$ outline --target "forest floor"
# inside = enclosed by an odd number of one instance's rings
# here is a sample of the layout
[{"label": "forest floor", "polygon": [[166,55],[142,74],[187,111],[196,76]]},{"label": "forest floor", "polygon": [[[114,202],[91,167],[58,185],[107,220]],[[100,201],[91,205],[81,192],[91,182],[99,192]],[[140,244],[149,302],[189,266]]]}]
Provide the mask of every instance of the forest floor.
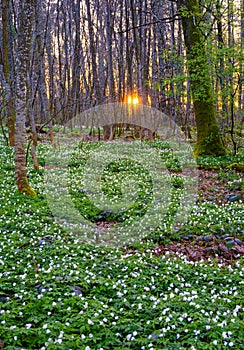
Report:
[{"label": "forest floor", "polygon": [[[227,232],[222,236],[214,234],[204,236],[194,235],[194,232],[191,232],[190,236],[185,235],[178,241],[174,241],[169,244],[159,245],[154,249],[154,253],[159,256],[161,255],[168,254],[173,256],[182,255],[187,256],[190,261],[198,261],[202,260],[206,262],[211,261],[210,258],[214,258],[219,262],[225,264],[232,264],[237,259],[244,256],[244,229],[242,235],[238,235],[238,238]],[[227,206],[230,202],[230,200],[241,200],[244,194],[243,187],[241,187],[241,183],[243,177],[243,173],[234,171],[235,175],[237,179],[228,183],[228,179],[223,170],[221,176],[219,169],[212,170],[198,169],[198,176],[199,180],[198,185],[198,189],[199,201],[203,202],[205,201],[216,204],[219,206]]]},{"label": "forest floor", "polygon": [[[0,141],[0,189],[1,193],[0,210],[0,349],[9,350],[77,350],[126,350],[130,349],[189,350],[244,349],[243,336],[244,329],[243,282],[244,231],[243,220],[243,173],[227,168],[231,163],[243,161],[243,151],[234,156],[218,157],[207,157],[199,159],[197,197],[188,219],[175,232],[168,230],[170,221],[175,215],[183,183],[177,160],[163,145],[163,156],[169,167],[169,178],[172,188],[168,204],[169,212],[165,219],[166,229],[155,227],[140,239],[125,245],[119,244],[119,235],[115,237],[115,245],[97,245],[84,241],[64,227],[67,207],[65,196],[61,196],[59,205],[62,224],[56,220],[50,201],[46,198],[47,183],[44,168],[50,145],[44,142],[39,144],[38,154],[41,170],[36,172],[29,157],[27,172],[29,180],[38,195],[34,200],[18,193],[15,183],[13,150]],[[91,171],[86,183],[81,182],[84,167],[92,152],[97,152],[96,143],[82,143],[69,160],[69,177],[66,185],[78,210],[105,233],[112,227],[123,227],[123,220],[129,220],[128,230],[134,233],[139,229],[133,226],[133,219],[139,214],[143,218],[152,200],[151,193],[152,187],[148,171],[134,162],[133,167],[126,161],[117,163],[111,159],[102,176],[102,191],[112,198],[121,198],[121,177],[124,181],[136,179],[140,190],[140,196],[131,207],[114,215],[98,208],[88,199],[85,191],[90,181],[94,181]],[[54,200],[62,195],[62,180],[54,182]],[[153,227],[154,217],[147,223]],[[62,152],[61,161],[66,156]]]},{"label": "forest floor", "polygon": [[[181,236],[179,240],[165,244],[161,244],[155,247],[153,252],[158,256],[167,254],[171,256],[177,256],[181,255],[186,256],[191,261],[202,261],[209,262],[213,258],[220,263],[227,265],[232,265],[234,261],[244,256],[244,229],[238,237],[226,233],[221,236],[221,235],[212,234],[204,236],[199,236],[197,233],[191,232],[189,236],[185,235]],[[219,170],[212,170],[198,169],[198,177],[199,181],[198,186],[198,191],[199,201],[202,202],[206,201],[211,203],[215,203],[219,206],[225,206],[229,204],[231,200],[242,200],[244,192],[241,184],[243,173],[234,171],[235,174],[238,179],[233,182],[228,183],[227,179],[219,174]],[[98,227],[106,231],[111,226],[119,223],[103,221],[96,222]],[[232,185],[230,189],[230,184]]]}]

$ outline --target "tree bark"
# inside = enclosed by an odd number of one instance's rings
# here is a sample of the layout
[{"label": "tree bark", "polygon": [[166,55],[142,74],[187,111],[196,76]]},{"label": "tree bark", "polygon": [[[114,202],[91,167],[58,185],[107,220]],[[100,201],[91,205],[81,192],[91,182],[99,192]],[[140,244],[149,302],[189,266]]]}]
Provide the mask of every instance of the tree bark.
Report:
[{"label": "tree bark", "polygon": [[8,31],[9,13],[10,12],[9,5],[9,1],[5,0],[2,0],[2,26],[3,48],[3,68],[6,86],[7,111],[8,132],[9,134],[9,143],[13,148],[15,141],[15,118],[14,101],[12,93],[10,78],[10,74],[9,53],[9,35]]},{"label": "tree bark", "polygon": [[[243,82],[244,72],[243,63],[243,59],[241,59],[240,62],[240,68],[239,66],[240,72],[240,79],[238,99],[238,106],[240,110],[244,108],[244,95]],[[242,0],[241,5],[241,31],[240,35],[241,47],[241,51],[244,52],[244,0]]]},{"label": "tree bark", "polygon": [[89,33],[90,45],[91,58],[92,64],[93,84],[94,88],[94,93],[97,105],[98,104],[102,103],[102,98],[101,94],[100,85],[98,78],[97,59],[96,47],[95,46],[94,33],[92,20],[91,11],[91,7],[90,0],[85,0],[87,11],[88,29]]},{"label": "tree bark", "polygon": [[184,38],[186,49],[188,70],[189,74],[197,128],[197,141],[195,149],[195,156],[208,155],[221,155],[225,154],[225,149],[222,142],[216,117],[216,113],[214,103],[213,91],[209,74],[209,70],[203,35],[199,27],[200,12],[198,0],[178,0],[179,9],[181,16]]},{"label": "tree bark", "polygon": [[17,67],[16,74],[17,72],[16,107],[16,122],[15,145],[15,167],[17,187],[20,193],[24,193],[29,196],[35,198],[36,194],[29,184],[27,177],[26,170],[25,136],[26,134],[26,111],[27,105],[26,101],[27,95],[27,86],[28,74],[30,62],[33,30],[34,8],[34,0],[22,0],[20,4],[18,36],[17,51]]},{"label": "tree bark", "polygon": [[219,79],[220,86],[220,90],[222,105],[222,110],[224,117],[227,117],[228,113],[228,99],[226,85],[227,81],[224,70],[225,69],[224,64],[225,66],[224,48],[225,44],[224,43],[223,26],[222,22],[221,5],[220,0],[216,0],[216,9],[217,31],[218,44],[217,63],[217,79],[216,83],[217,85]]},{"label": "tree bark", "polygon": [[106,30],[106,40],[108,56],[107,59],[108,82],[109,90],[109,100],[113,102],[113,101],[115,97],[115,85],[114,80],[113,63],[112,42],[113,29],[114,25],[114,20],[111,8],[111,4],[109,0],[105,0],[106,12],[105,24]]},{"label": "tree bark", "polygon": [[80,95],[80,89],[81,81],[80,83],[81,69],[81,43],[80,34],[81,36],[80,23],[81,20],[80,15],[80,1],[78,0],[76,4],[73,0],[72,4],[72,8],[74,17],[75,25],[75,35],[74,52],[72,66],[72,86],[71,95],[73,99],[73,116],[75,116],[79,113],[80,109],[79,103]]}]

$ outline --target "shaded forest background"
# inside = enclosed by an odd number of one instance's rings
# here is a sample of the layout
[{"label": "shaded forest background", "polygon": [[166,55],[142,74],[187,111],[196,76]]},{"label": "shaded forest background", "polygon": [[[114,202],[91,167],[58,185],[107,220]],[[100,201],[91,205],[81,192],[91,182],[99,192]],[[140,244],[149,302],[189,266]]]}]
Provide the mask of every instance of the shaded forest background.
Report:
[{"label": "shaded forest background", "polygon": [[[77,114],[96,105],[111,102],[128,100],[128,95],[134,94],[138,96],[141,103],[149,104],[170,116],[181,125],[188,138],[193,137],[195,124],[188,68],[181,17],[191,18],[202,36],[207,55],[208,72],[210,76],[214,95],[214,103],[224,142],[232,139],[236,143],[235,148],[240,146],[244,99],[243,82],[244,16],[244,0],[237,0],[193,1],[131,0],[70,0],[39,0],[33,1],[1,0],[0,51],[1,125],[9,124],[9,142],[13,144],[14,132],[16,95],[18,99],[18,62],[25,60],[26,82],[25,108],[27,120],[35,133],[35,124],[47,124],[51,129],[53,124],[63,124]],[[21,17],[24,23],[30,20],[33,24],[29,28],[30,46],[27,42],[26,33],[21,26]],[[28,2],[33,9],[32,15],[23,19],[23,5]],[[183,14],[181,6],[186,3],[192,5],[192,9],[185,9]],[[199,73],[199,78],[204,86],[205,74]],[[199,99],[204,98],[200,88],[197,94]],[[21,42],[21,32],[24,36]],[[200,11],[196,10],[196,3]]]}]

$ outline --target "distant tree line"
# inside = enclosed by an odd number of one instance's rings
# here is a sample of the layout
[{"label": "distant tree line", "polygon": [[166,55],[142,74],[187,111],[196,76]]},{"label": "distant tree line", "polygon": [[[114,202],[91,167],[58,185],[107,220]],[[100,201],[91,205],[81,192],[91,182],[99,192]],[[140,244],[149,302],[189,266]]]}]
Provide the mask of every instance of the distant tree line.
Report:
[{"label": "distant tree line", "polygon": [[236,152],[243,116],[244,95],[243,86],[244,17],[244,0],[174,0],[170,1],[152,0],[1,0],[0,27],[0,107],[2,127],[8,125],[8,141],[10,145],[20,145],[17,149],[16,158],[23,161],[23,144],[25,136],[25,127],[27,123],[31,126],[33,144],[31,149],[36,169],[38,164],[35,154],[37,139],[36,123],[48,126],[51,142],[53,123],[63,124],[79,113],[96,105],[110,102],[127,101],[129,95],[137,95],[141,103],[148,104],[160,110],[170,116],[181,125],[188,138],[192,137],[193,126],[198,130],[196,155],[211,153],[216,155],[225,153],[223,143],[231,138]]}]

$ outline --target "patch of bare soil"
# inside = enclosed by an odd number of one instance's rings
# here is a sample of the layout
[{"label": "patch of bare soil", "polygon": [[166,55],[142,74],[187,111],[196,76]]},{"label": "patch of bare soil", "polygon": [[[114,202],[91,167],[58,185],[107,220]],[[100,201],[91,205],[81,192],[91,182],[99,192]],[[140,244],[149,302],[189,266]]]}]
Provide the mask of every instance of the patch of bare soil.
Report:
[{"label": "patch of bare soil", "polygon": [[234,262],[244,256],[244,243],[238,239],[233,239],[230,249],[227,244],[214,236],[207,236],[205,237],[198,237],[189,242],[182,239],[180,242],[173,242],[169,244],[156,246],[153,250],[153,253],[158,256],[165,255],[177,257],[177,256],[182,255],[186,256],[189,261],[201,261],[210,262],[212,258],[224,265],[233,265]]},{"label": "patch of bare soil", "polygon": [[102,231],[102,233],[106,234],[108,233],[108,229],[111,227],[120,225],[121,223],[113,221],[97,221],[96,223],[95,221],[95,225]]},{"label": "patch of bare soil", "polygon": [[[223,205],[228,203],[236,198],[236,200],[243,199],[243,192],[241,188],[237,183],[235,187],[231,188],[227,180],[220,179],[218,173],[211,170],[207,170],[199,169],[199,176],[198,189],[200,202],[205,200],[213,202],[220,205]],[[240,172],[240,180],[242,176]]]},{"label": "patch of bare soil", "polygon": [[[189,241],[182,238],[180,242],[173,242],[169,244],[156,246],[153,250],[155,255],[159,256],[167,254],[170,256],[176,256],[183,255],[187,257],[189,261],[198,261],[202,260],[206,262],[210,262],[212,258],[225,265],[231,265],[238,259],[244,256],[244,243],[242,240],[232,237],[218,238],[213,235],[211,236],[195,237]],[[199,201],[207,201],[221,205],[225,205],[235,200],[243,200],[243,193],[238,184],[234,187],[230,188],[230,184],[222,179],[219,178],[219,174],[212,170],[200,169],[199,174],[198,193],[199,191]],[[240,178],[243,176],[240,172]]]}]

